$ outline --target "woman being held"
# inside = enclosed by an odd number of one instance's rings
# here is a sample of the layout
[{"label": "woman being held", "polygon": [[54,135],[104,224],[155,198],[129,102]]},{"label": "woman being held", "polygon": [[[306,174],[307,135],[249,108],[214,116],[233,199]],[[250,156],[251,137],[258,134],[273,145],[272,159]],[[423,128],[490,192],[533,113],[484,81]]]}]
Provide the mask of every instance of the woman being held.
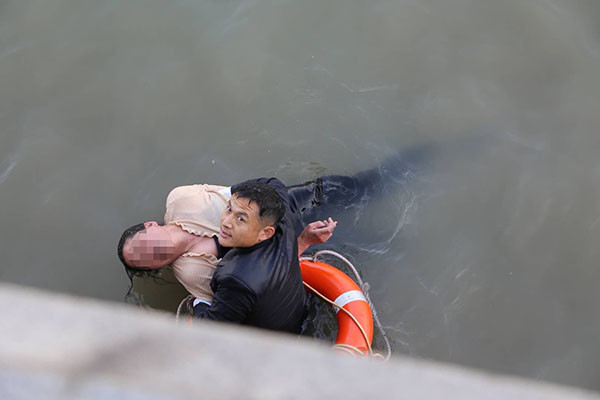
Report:
[{"label": "woman being held", "polygon": [[[221,218],[231,196],[230,187],[204,184],[176,187],[167,196],[164,225],[160,225],[155,220],[138,224],[125,230],[119,242],[117,251],[131,281],[130,294],[133,284],[133,276],[146,273],[171,265],[176,278],[195,299],[193,303],[194,307],[201,303],[210,305],[213,297],[210,282],[220,259],[228,249],[219,244],[218,237],[220,230]],[[330,238],[337,223],[330,218],[324,221],[317,221],[307,225],[298,239],[299,255],[311,244],[323,243]]]}]

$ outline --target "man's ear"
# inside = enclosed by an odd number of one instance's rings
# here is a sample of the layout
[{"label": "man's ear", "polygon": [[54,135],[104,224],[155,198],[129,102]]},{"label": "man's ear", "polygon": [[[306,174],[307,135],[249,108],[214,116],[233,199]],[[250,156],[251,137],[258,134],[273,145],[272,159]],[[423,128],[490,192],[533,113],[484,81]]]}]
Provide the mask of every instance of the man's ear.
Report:
[{"label": "man's ear", "polygon": [[268,225],[262,228],[258,238],[261,242],[270,238],[274,235],[275,231],[274,227],[270,225]]},{"label": "man's ear", "polygon": [[158,223],[155,221],[146,221],[148,222],[144,222],[144,226],[146,229],[153,226],[158,226]]}]

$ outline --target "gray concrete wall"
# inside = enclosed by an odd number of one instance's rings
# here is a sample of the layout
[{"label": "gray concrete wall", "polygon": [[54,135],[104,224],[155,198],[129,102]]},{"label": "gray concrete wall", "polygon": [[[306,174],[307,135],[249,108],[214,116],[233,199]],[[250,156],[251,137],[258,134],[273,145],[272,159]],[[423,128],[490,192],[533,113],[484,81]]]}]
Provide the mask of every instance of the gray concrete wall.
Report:
[{"label": "gray concrete wall", "polygon": [[0,285],[0,399],[198,399],[301,399],[320,398],[361,399],[386,398],[445,399],[450,398],[473,399],[555,399],[567,400],[600,399],[598,394],[570,388],[496,375],[458,367],[398,357],[386,363],[375,360],[355,359],[343,354],[335,354],[327,346],[291,336],[221,324],[197,323],[193,326],[176,325],[171,315],[155,312],[146,312],[121,305],[49,293],[8,285]]}]

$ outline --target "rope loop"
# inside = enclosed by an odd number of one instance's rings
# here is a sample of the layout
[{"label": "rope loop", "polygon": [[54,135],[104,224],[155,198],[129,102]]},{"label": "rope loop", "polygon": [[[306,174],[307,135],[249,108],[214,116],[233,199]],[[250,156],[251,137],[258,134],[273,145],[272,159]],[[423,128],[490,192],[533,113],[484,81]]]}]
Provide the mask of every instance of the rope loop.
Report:
[{"label": "rope loop", "polygon": [[[188,295],[182,300],[178,306],[176,313],[176,323],[180,323],[181,316],[182,314],[193,315],[193,308],[192,303],[195,298],[194,296],[190,295]],[[185,307],[185,312],[184,310]]]},{"label": "rope loop", "polygon": [[[347,258],[336,252],[331,250],[320,250],[311,257],[302,257],[301,260],[309,260],[314,262],[318,261],[320,256],[325,255],[330,255],[344,262],[353,273],[356,282],[363,292],[371,309],[375,323],[386,345],[386,356],[377,353],[373,353],[370,344],[369,347],[369,354],[377,358],[382,358],[386,362],[391,356],[391,346],[386,333],[379,319],[375,308],[371,300],[368,292],[370,288],[370,284],[367,282],[363,282],[357,270],[351,262]],[[362,332],[366,342],[368,345],[368,341],[362,327],[354,317],[346,310],[333,303],[334,306],[349,314]],[[354,347],[347,345],[335,345],[334,348],[344,347],[344,351],[358,351],[359,354],[364,355],[359,349],[350,350],[346,347]],[[315,289],[310,289],[320,295]],[[328,299],[324,299],[331,303]]]}]

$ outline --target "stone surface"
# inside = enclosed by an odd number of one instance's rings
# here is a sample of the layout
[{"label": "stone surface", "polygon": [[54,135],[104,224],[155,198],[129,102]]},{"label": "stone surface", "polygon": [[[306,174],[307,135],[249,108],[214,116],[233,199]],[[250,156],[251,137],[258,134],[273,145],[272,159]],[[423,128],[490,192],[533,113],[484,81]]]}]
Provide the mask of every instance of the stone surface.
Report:
[{"label": "stone surface", "polygon": [[486,373],[454,366],[397,357],[386,363],[376,360],[355,359],[343,354],[335,354],[325,345],[321,346],[302,338],[235,326],[202,322],[191,325],[175,325],[172,315],[141,310],[121,305],[55,294],[8,285],[0,285],[0,399],[194,399],[198,398],[233,399],[299,399],[322,398],[365,399],[375,398],[462,399],[495,399],[600,400],[600,395],[582,390]]}]

